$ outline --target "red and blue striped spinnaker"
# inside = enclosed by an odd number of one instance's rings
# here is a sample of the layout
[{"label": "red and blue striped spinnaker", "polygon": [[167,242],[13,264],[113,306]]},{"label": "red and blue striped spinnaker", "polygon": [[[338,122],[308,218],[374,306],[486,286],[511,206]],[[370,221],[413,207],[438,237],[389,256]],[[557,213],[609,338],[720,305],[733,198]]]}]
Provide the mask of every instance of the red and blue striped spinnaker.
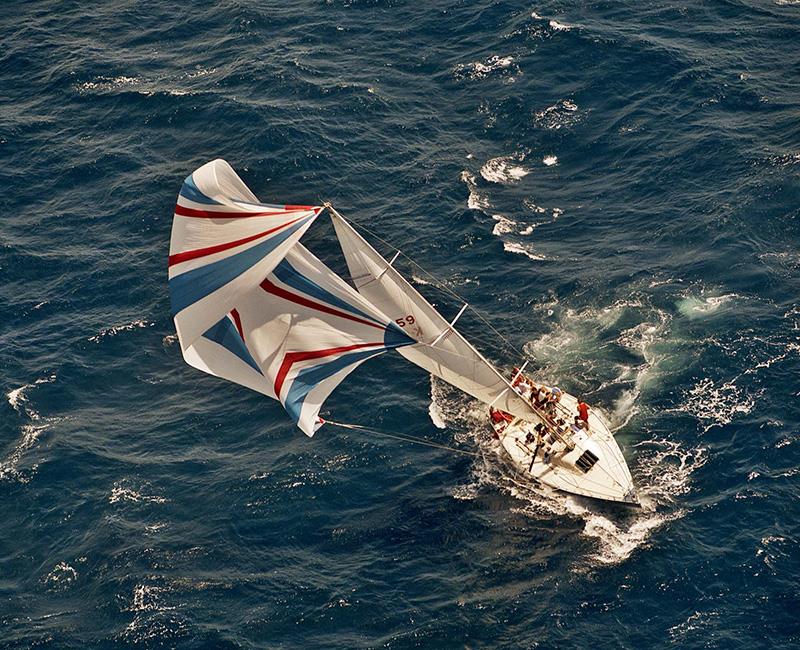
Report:
[{"label": "red and blue striped spinnaker", "polygon": [[[417,342],[297,241],[321,210],[305,206],[269,206],[259,203],[225,161],[214,161],[194,172],[184,184],[176,211],[170,260],[170,296],[185,361],[206,372],[250,388],[280,401],[301,430],[311,436],[322,423],[318,414],[326,398],[351,371],[366,360],[395,348],[412,345]],[[196,224],[218,223],[224,231]],[[266,228],[252,227],[253,222],[268,223]],[[245,217],[228,215],[241,209]],[[192,243],[176,248],[176,241]],[[230,227],[238,218],[239,230]]]},{"label": "red and blue striped spinnaker", "polygon": [[284,257],[290,248],[299,240],[321,211],[321,207],[261,204],[225,160],[215,160],[202,166],[185,179],[175,207],[169,257],[169,289],[172,312],[182,349],[187,349],[194,341],[233,309],[240,294],[261,281]]}]

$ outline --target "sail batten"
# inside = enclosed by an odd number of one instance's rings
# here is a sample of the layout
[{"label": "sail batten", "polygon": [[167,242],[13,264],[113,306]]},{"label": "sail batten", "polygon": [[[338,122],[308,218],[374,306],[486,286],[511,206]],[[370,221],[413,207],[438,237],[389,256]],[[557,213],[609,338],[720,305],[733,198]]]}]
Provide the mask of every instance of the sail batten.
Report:
[{"label": "sail batten", "polygon": [[494,366],[453,326],[466,308],[466,304],[452,321],[448,322],[428,301],[335,210],[331,208],[330,213],[353,282],[360,293],[390,318],[400,325],[418,344],[397,350],[406,359],[482,401],[522,418],[538,419],[531,406],[512,390],[510,384]]}]

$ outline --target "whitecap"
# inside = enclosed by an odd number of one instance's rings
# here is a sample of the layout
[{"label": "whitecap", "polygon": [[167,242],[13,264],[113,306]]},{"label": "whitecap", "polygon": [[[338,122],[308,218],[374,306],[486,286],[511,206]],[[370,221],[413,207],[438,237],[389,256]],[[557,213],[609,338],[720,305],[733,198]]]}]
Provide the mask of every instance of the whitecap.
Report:
[{"label": "whitecap", "polygon": [[574,125],[580,118],[578,111],[578,105],[571,100],[567,99],[563,99],[552,105],[535,113],[534,116],[534,123],[543,128],[556,130]]},{"label": "whitecap", "polygon": [[45,383],[53,383],[57,378],[55,372],[50,375],[36,379],[32,384],[26,384],[7,393],[7,398],[9,403],[18,413],[26,415],[33,420],[39,420],[39,414],[29,406],[26,406],[28,402],[26,392],[30,389]]},{"label": "whitecap", "polygon": [[733,421],[736,417],[750,413],[764,391],[760,389],[754,390],[741,388],[735,383],[735,379],[730,381],[715,381],[707,376],[697,382],[693,387],[684,393],[684,402],[674,410],[690,414],[700,421],[704,426],[703,430],[707,431],[713,427],[725,425]]},{"label": "whitecap", "polygon": [[435,426],[440,429],[445,429],[447,425],[446,424],[443,413],[437,402],[437,387],[433,375],[430,376],[431,388],[431,400],[428,411],[431,420],[434,425]]},{"label": "whitecap", "polygon": [[551,259],[542,254],[532,252],[520,244],[513,242],[503,242],[504,251],[525,256],[534,261],[543,261]]},{"label": "whitecap", "polygon": [[146,503],[163,504],[167,502],[166,498],[160,496],[144,494],[137,489],[131,486],[129,481],[123,480],[115,483],[108,498],[109,503],[114,504],[125,502],[134,503]]},{"label": "whitecap", "polygon": [[499,237],[500,236],[514,231],[516,226],[516,222],[500,214],[495,214],[491,217],[496,223],[492,230],[492,234]]},{"label": "whitecap", "polygon": [[60,562],[43,578],[43,582],[51,589],[63,589],[67,588],[78,579],[78,573],[76,569],[65,562]]},{"label": "whitecap", "polygon": [[498,72],[504,73],[509,71],[518,72],[519,70],[514,64],[514,57],[509,55],[504,56],[494,55],[482,61],[456,65],[454,73],[457,78],[481,79]]},{"label": "whitecap", "polygon": [[474,210],[484,211],[490,207],[489,202],[485,195],[481,194],[477,188],[475,176],[466,170],[461,173],[460,179],[466,184],[469,191],[467,203],[467,208]]},{"label": "whitecap", "polygon": [[557,164],[558,160],[556,156],[554,155],[548,155],[544,157],[542,161],[545,166],[553,166]]},{"label": "whitecap", "polygon": [[572,26],[560,23],[555,20],[549,20],[549,26],[553,29],[557,31],[568,31],[572,29]]},{"label": "whitecap", "polygon": [[121,325],[117,325],[102,329],[99,333],[88,338],[88,340],[97,343],[106,337],[114,336],[122,332],[132,331],[136,329],[152,327],[156,323],[142,319]]},{"label": "whitecap", "polygon": [[50,427],[50,422],[43,419],[35,409],[31,407],[28,399],[27,392],[39,385],[46,383],[53,383],[56,379],[56,374],[55,373],[39,378],[30,384],[26,384],[7,393],[8,402],[17,413],[28,418],[30,422],[21,426],[21,435],[14,447],[6,457],[0,461],[0,480],[16,480],[22,483],[26,483],[31,479],[30,475],[19,471],[18,467],[25,453],[33,447],[46,429]]},{"label": "whitecap", "polygon": [[25,453],[34,446],[42,434],[49,426],[49,424],[27,424],[22,426],[21,431],[21,436],[12,450],[7,457],[0,461],[0,480],[16,480],[21,483],[27,483],[31,479],[30,475],[21,472],[18,467]]},{"label": "whitecap", "polygon": [[516,159],[512,156],[501,156],[489,160],[481,167],[480,172],[481,176],[486,180],[490,182],[508,185],[516,183],[531,172],[520,165],[514,163]]},{"label": "whitecap", "polygon": [[721,295],[710,295],[705,297],[689,295],[683,298],[676,303],[677,310],[688,319],[693,320],[710,316],[720,311],[721,308],[731,303],[734,299],[739,297],[737,294],[732,293]]}]

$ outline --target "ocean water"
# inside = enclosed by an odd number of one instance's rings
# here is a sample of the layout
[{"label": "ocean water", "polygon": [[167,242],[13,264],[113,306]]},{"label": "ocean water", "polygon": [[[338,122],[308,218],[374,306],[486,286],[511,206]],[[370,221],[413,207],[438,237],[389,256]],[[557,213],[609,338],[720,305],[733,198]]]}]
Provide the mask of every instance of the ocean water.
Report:
[{"label": "ocean water", "polygon": [[[101,2],[4,0],[0,8],[0,390],[0,646],[11,648],[310,648],[796,647],[800,642],[800,488],[800,4],[787,0],[696,2],[345,1]],[[419,436],[480,453],[477,459],[325,426],[310,440],[295,429],[279,404],[185,366],[175,341],[166,288],[166,261],[174,198],[186,173],[214,157],[226,158],[264,202],[309,203],[326,200],[408,254],[476,307],[511,343],[531,357],[534,374],[580,394],[607,414],[645,503],[636,511],[542,491],[520,479],[487,436],[482,406],[393,355],[362,366],[324,407],[331,418]],[[462,330],[499,365],[520,361],[480,319],[464,316]],[[332,230],[320,220],[305,240],[312,251],[336,259]],[[420,283],[447,316],[461,305]]]}]

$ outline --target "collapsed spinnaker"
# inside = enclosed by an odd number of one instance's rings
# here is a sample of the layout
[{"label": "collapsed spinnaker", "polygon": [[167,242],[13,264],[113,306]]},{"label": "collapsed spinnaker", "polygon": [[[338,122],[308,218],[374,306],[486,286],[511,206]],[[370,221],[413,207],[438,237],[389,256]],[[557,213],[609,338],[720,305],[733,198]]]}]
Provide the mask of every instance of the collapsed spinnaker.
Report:
[{"label": "collapsed spinnaker", "polygon": [[225,160],[215,160],[200,167],[186,178],[179,194],[175,208],[169,254],[169,289],[172,312],[182,349],[186,349],[234,308],[241,294],[258,284],[284,258],[322,211],[322,207],[261,204]]},{"label": "collapsed spinnaker", "polygon": [[[170,295],[184,358],[193,367],[247,387],[280,401],[301,430],[311,436],[321,424],[318,413],[324,401],[341,381],[361,363],[388,350],[415,344],[414,340],[297,241],[322,209],[260,204],[226,162],[214,161],[194,172],[185,183],[176,208],[170,270]],[[212,289],[189,306],[181,308],[187,290],[203,293],[196,287],[186,288],[185,283],[205,279]],[[258,220],[274,231],[293,230],[277,243],[272,242],[273,233],[252,232],[251,222]],[[232,262],[239,275],[232,274],[227,259],[245,253],[249,265]],[[202,210],[196,206],[204,201],[215,201]],[[195,273],[193,278],[181,280],[183,273]],[[240,243],[231,236],[252,240]],[[217,275],[224,272],[225,285]]]}]

